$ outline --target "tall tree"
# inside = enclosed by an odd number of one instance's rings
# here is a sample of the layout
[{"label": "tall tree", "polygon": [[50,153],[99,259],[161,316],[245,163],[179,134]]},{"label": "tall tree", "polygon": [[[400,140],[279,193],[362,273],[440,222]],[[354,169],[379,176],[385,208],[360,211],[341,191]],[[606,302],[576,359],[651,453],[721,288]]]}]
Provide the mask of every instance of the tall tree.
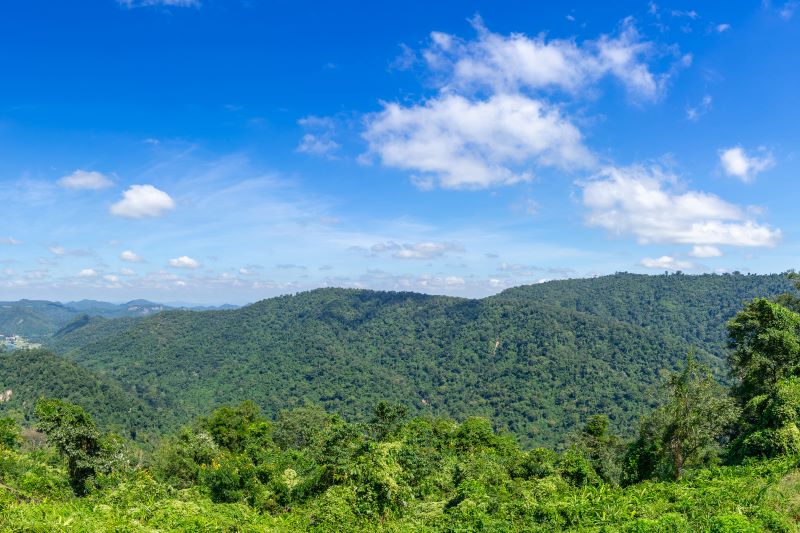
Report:
[{"label": "tall tree", "polygon": [[110,443],[98,430],[91,416],[81,407],[61,400],[43,398],[36,403],[35,413],[38,420],[37,428],[47,435],[48,442],[54,446],[67,461],[70,484],[76,495],[81,496],[86,493],[88,481],[99,471],[106,471],[110,468],[111,460]]},{"label": "tall tree", "polygon": [[722,441],[738,413],[735,403],[720,384],[715,381],[708,367],[700,364],[689,354],[683,369],[671,375],[666,384],[666,402],[643,421],[639,439],[630,448],[626,462],[629,468],[635,471],[625,476],[628,482],[654,476],[679,479],[686,469],[711,464],[718,458]]},{"label": "tall tree", "polygon": [[752,301],[728,323],[731,352],[728,360],[737,382],[734,388],[734,393],[743,406],[752,398],[772,392],[779,380],[800,375],[800,315],[784,306],[764,298],[757,298]]}]

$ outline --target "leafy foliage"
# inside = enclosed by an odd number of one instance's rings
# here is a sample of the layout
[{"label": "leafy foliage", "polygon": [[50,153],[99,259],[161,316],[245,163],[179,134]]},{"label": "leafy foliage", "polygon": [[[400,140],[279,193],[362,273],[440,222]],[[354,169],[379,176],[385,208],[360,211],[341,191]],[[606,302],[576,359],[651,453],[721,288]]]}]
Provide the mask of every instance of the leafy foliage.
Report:
[{"label": "leafy foliage", "polygon": [[[219,442],[205,430],[210,420],[222,421],[224,412],[250,412],[247,404],[216,411],[163,444],[169,457],[199,473],[188,482],[170,470],[175,461],[153,461],[136,469],[120,468],[97,474],[91,490],[79,498],[66,488],[69,474],[46,450],[31,452],[0,450],[0,529],[14,531],[76,530],[81,531],[386,531],[390,532],[413,531],[792,531],[800,508],[800,477],[796,459],[779,459],[739,466],[688,469],[679,481],[646,481],[623,488],[603,480],[594,469],[591,450],[576,444],[561,454],[540,449],[524,451],[507,435],[498,435],[487,420],[474,417],[460,424],[450,420],[421,417],[397,423],[394,431],[378,441],[370,425],[351,425],[336,419],[301,448],[281,449],[271,438],[273,422],[256,415],[249,424],[232,424],[244,429],[233,453],[228,447],[230,432],[218,432]],[[601,446],[609,444],[608,426],[602,418],[593,418],[581,432],[587,440]],[[64,419],[85,425],[87,421],[75,407],[52,402]],[[284,422],[308,416],[308,410],[283,413]],[[338,473],[332,477],[323,475],[332,469]]]},{"label": "leafy foliage", "polygon": [[49,442],[66,458],[70,485],[77,496],[85,495],[87,489],[87,483],[99,472],[110,470],[113,451],[113,442],[101,435],[89,414],[79,406],[54,399],[42,399],[36,404],[37,429],[45,433]]},{"label": "leafy foliage", "polygon": [[730,427],[738,415],[733,399],[728,396],[727,391],[714,380],[708,368],[698,364],[689,354],[684,368],[671,376],[667,382],[665,402],[643,421],[639,437],[628,451],[626,462],[629,470],[625,479],[638,481],[652,477],[679,479],[687,468],[713,464],[719,456],[723,439],[729,432]]}]

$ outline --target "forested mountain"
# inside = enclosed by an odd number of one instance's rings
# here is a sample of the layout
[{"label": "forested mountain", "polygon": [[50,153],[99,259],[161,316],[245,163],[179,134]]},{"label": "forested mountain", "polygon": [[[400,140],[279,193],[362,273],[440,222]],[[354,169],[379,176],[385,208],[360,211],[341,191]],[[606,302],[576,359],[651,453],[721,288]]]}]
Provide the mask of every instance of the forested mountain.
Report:
[{"label": "forested mountain", "polygon": [[494,297],[478,300],[359,290],[327,289],[270,299],[234,311],[204,312],[170,311],[133,321],[88,320],[69,327],[51,340],[50,348],[80,365],[125,385],[125,389],[166,415],[165,425],[178,424],[221,404],[253,398],[267,413],[313,401],[356,421],[380,398],[404,403],[413,413],[445,415],[461,419],[472,415],[491,416],[499,429],[513,431],[525,445],[556,445],[590,413],[607,412],[615,429],[629,435],[641,414],[655,405],[654,390],[665,371],[673,370],[691,349],[722,376],[724,324],[748,298],[785,292],[792,286],[783,276],[641,276],[621,274],[600,278],[554,282],[509,290]]},{"label": "forested mountain", "polygon": [[775,295],[794,290],[786,275],[747,275],[735,274],[713,275],[685,275],[679,274],[653,276],[622,273],[611,276],[557,281],[508,289],[495,298],[501,299],[541,301],[588,313],[601,318],[611,318],[646,328],[661,335],[671,335],[716,354],[723,353],[727,340],[725,322],[741,308],[742,302],[758,297]]}]

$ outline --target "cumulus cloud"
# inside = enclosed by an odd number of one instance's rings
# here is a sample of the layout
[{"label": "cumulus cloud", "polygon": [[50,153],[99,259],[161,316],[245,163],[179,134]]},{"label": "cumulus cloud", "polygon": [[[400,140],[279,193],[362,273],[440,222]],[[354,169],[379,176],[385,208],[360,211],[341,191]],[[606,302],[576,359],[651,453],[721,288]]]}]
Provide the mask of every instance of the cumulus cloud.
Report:
[{"label": "cumulus cloud", "polygon": [[[468,41],[443,32],[431,32],[431,45],[421,54],[439,93],[417,104],[384,103],[382,111],[366,116],[364,136],[369,148],[362,160],[377,159],[384,165],[410,171],[414,182],[422,188],[478,189],[532,180],[534,168],[544,166],[566,169],[585,167],[594,163],[594,157],[584,145],[581,132],[559,106],[552,104],[548,95],[560,90],[575,98],[587,93],[593,84],[608,76],[620,81],[636,101],[654,101],[662,95],[675,66],[662,73],[652,72],[647,59],[659,54],[654,44],[642,39],[631,18],[624,20],[615,35],[603,35],[591,41],[548,39],[543,35],[533,37],[522,34],[501,35],[488,30],[478,16],[472,21],[477,37]],[[692,57],[675,55],[676,65],[688,65]]]},{"label": "cumulus cloud", "polygon": [[151,185],[132,185],[129,189],[124,192],[121,200],[111,206],[110,211],[113,215],[129,218],[134,218],[155,217],[159,216],[175,207],[175,203],[171,197],[165,192],[158,189]]},{"label": "cumulus cloud", "polygon": [[774,160],[771,154],[766,151],[762,157],[754,156],[748,156],[744,149],[739,146],[730,148],[719,150],[719,155],[720,163],[724,172],[729,176],[735,177],[743,182],[748,183],[753,181],[758,173],[768,169],[774,165]]},{"label": "cumulus cloud", "polygon": [[721,23],[723,24],[718,24],[715,28],[718,33],[723,33],[731,29],[731,25],[726,23]]},{"label": "cumulus cloud", "polygon": [[86,171],[78,169],[68,175],[64,176],[58,180],[58,185],[64,188],[73,190],[84,189],[96,190],[109,187],[114,184],[108,177],[101,173],[96,171]]},{"label": "cumulus cloud", "polygon": [[386,104],[383,111],[369,117],[367,130],[364,134],[371,154],[376,154],[385,165],[419,172],[418,183],[430,187],[435,183],[445,188],[460,188],[475,189],[527,181],[533,178],[528,166],[532,163],[562,167],[586,166],[592,162],[592,154],[583,146],[581,132],[563,116],[557,108],[541,101],[517,94],[498,94],[486,100],[472,101],[460,95],[444,95],[415,106],[405,107],[398,104]]},{"label": "cumulus cloud", "polygon": [[115,283],[119,281],[119,277],[116,275],[112,274],[108,274],[103,276],[103,280],[113,283]]},{"label": "cumulus cloud", "polygon": [[392,257],[399,259],[430,259],[442,256],[450,252],[460,252],[464,250],[463,246],[457,243],[439,242],[399,243],[392,241],[373,244],[370,249],[373,253],[390,253]]},{"label": "cumulus cloud", "polygon": [[78,277],[88,278],[92,278],[98,276],[98,272],[95,270],[91,268],[85,268],[87,269],[83,269],[78,273]]},{"label": "cumulus cloud", "polygon": [[2,237],[4,238],[0,238],[0,244],[7,245],[19,245],[23,242],[12,237]]},{"label": "cumulus cloud", "polygon": [[130,250],[124,250],[120,255],[120,259],[124,261],[131,262],[141,262],[142,258],[137,254]]},{"label": "cumulus cloud", "polygon": [[666,270],[674,270],[691,269],[695,267],[694,263],[679,260],[671,256],[666,255],[656,258],[645,258],[640,261],[641,265],[647,268]]},{"label": "cumulus cloud", "polygon": [[658,99],[664,91],[670,72],[658,74],[652,72],[647,63],[648,57],[655,53],[654,44],[642,39],[631,17],[623,20],[616,35],[601,35],[598,39],[579,44],[575,40],[547,39],[543,34],[533,37],[518,33],[503,35],[490,32],[477,16],[472,22],[478,37],[471,41],[463,41],[450,34],[435,32],[431,34],[432,46],[423,54],[428,66],[442,77],[442,84],[446,90],[462,90],[489,89],[493,92],[511,92],[534,89],[558,89],[576,93],[605,76],[612,76],[621,82],[629,93],[637,99],[652,100]]},{"label": "cumulus cloud", "polygon": [[698,191],[681,191],[676,177],[665,173],[657,167],[632,166],[628,167],[607,167],[590,179],[578,183],[583,189],[583,203],[589,210],[586,220],[588,225],[604,228],[615,234],[633,234],[641,244],[656,243],[674,243],[700,245],[725,245],[754,247],[775,245],[781,237],[781,231],[753,220],[751,212],[723,200],[715,195]]},{"label": "cumulus cloud", "polygon": [[136,276],[136,272],[133,270],[129,268],[123,268],[120,270],[120,274],[124,276]]},{"label": "cumulus cloud", "polygon": [[63,246],[55,245],[57,246],[52,246],[48,247],[48,250],[53,254],[59,256],[66,255],[67,251]]},{"label": "cumulus cloud", "polygon": [[170,259],[169,262],[170,266],[177,268],[182,268],[195,269],[200,266],[199,262],[192,258],[184,255],[177,258]]}]

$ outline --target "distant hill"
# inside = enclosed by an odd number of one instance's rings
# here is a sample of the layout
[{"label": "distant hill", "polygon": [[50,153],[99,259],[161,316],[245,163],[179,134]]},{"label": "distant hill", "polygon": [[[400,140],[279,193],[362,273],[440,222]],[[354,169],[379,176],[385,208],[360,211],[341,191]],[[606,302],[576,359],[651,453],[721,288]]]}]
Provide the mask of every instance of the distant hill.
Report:
[{"label": "distant hill", "polygon": [[[21,300],[12,302],[0,302],[0,335],[19,335],[36,340],[40,340],[57,332],[81,316],[94,317],[101,317],[109,319],[118,318],[143,317],[175,307],[143,300],[133,300],[127,303],[117,304],[92,300],[84,300],[64,303],[38,300]],[[237,307],[230,305],[221,306],[195,306],[186,309],[201,311],[212,309],[232,309]]]},{"label": "distant hill", "polygon": [[132,321],[92,319],[51,339],[49,347],[80,365],[124,384],[149,405],[174,414],[173,421],[188,420],[218,405],[253,398],[269,414],[310,400],[359,421],[380,398],[405,403],[415,413],[443,414],[459,418],[474,415],[491,416],[500,428],[514,432],[525,445],[557,444],[587,416],[597,412],[608,413],[616,429],[629,434],[643,412],[653,406],[663,371],[674,369],[691,349],[724,377],[725,322],[752,297],[775,295],[792,289],[784,276],[711,275],[707,276],[621,274],[593,279],[558,281],[513,289],[481,300],[362,290],[323,289],[265,300],[237,310],[198,312],[171,310]]}]

